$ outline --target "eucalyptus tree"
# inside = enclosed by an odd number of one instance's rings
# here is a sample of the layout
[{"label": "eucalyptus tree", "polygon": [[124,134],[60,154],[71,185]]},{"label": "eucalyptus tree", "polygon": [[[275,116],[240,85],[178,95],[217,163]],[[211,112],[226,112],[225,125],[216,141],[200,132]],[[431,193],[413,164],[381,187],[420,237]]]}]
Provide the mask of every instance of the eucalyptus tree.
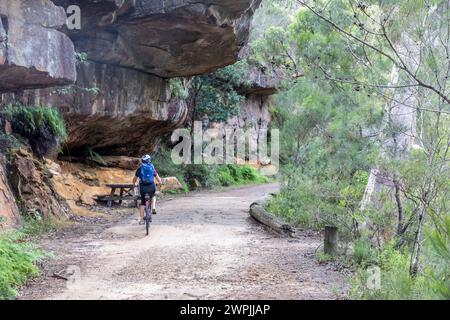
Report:
[{"label": "eucalyptus tree", "polygon": [[[363,73],[354,72],[349,76],[342,75],[317,59],[315,65],[325,78],[333,82],[356,86],[363,89],[375,91],[378,96],[386,100],[383,123],[379,134],[381,150],[380,159],[371,174],[362,204],[363,209],[378,203],[378,210],[384,199],[380,195],[384,192],[392,192],[397,208],[397,224],[396,231],[400,246],[406,242],[401,239],[410,226],[415,226],[410,268],[411,275],[418,272],[426,214],[431,214],[436,230],[449,213],[437,207],[436,202],[447,194],[448,190],[448,179],[442,178],[448,176],[448,156],[449,142],[448,119],[450,103],[449,78],[450,66],[449,44],[450,31],[449,6],[449,0],[425,0],[403,1],[377,0],[360,1],[348,0],[326,1],[297,1],[322,22],[337,31],[347,43],[344,54],[350,53],[358,63],[357,69],[364,70]],[[404,198],[413,203],[409,217],[405,217]],[[392,69],[390,80],[382,78],[388,73],[377,67],[381,65]],[[412,169],[411,163],[422,166],[422,170]],[[417,158],[423,158],[421,163]]]}]

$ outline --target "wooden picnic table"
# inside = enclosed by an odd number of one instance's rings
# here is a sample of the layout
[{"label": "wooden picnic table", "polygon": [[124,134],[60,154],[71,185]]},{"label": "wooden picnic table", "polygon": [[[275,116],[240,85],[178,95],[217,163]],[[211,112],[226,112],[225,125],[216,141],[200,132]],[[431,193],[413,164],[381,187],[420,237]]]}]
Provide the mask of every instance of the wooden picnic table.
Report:
[{"label": "wooden picnic table", "polygon": [[[111,188],[110,196],[106,196],[102,199],[108,201],[107,206],[111,208],[114,201],[119,201],[119,205],[121,205],[124,199],[125,200],[134,200],[135,202],[136,207],[137,205],[137,198],[134,193],[135,187],[133,184],[107,184],[106,187]],[[116,190],[119,190],[119,195],[116,194]]]},{"label": "wooden picnic table", "polygon": [[[136,207],[138,207],[138,202],[140,198],[139,192],[135,192],[135,186],[132,184],[106,184],[105,186],[111,189],[110,195],[97,195],[96,200],[100,202],[107,202],[107,207],[111,207],[115,201],[117,201],[120,206],[124,200],[133,200]],[[156,194],[159,194],[159,191],[157,190]],[[115,192],[119,191],[118,194]]]}]

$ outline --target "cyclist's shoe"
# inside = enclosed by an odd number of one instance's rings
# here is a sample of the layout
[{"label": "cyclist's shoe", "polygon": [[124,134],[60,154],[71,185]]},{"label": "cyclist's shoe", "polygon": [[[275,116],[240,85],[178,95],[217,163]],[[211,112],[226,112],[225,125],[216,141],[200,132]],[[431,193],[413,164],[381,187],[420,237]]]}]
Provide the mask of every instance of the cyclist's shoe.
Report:
[{"label": "cyclist's shoe", "polygon": [[153,209],[152,212],[153,215],[156,215],[157,213],[156,209]]}]

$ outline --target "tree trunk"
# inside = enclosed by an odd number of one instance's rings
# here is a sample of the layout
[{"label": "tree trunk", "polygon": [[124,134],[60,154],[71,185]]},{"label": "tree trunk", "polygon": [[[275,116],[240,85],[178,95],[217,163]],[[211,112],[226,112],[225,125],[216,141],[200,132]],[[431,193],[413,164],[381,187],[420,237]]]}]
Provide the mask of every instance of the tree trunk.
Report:
[{"label": "tree trunk", "polygon": [[420,256],[422,247],[423,235],[423,231],[426,211],[423,203],[420,204],[419,215],[419,221],[418,223],[416,235],[412,252],[411,256],[410,269],[410,273],[413,277],[414,276],[418,273],[419,269],[420,261]]},{"label": "tree trunk", "polygon": [[[400,160],[405,159],[411,149],[415,147],[417,107],[418,107],[418,91],[417,87],[405,87],[407,88],[395,89],[390,100],[386,103],[383,122],[380,134],[382,144],[380,164],[385,160]],[[371,207],[380,210],[382,209],[382,201],[379,197],[384,190],[397,205],[397,232],[403,220],[403,210],[401,200],[399,187],[401,182],[396,179],[396,174],[392,172],[388,172],[380,165],[377,166],[371,170],[368,182],[361,204],[361,210],[365,210]],[[395,46],[399,54],[410,69],[415,70],[420,52],[420,47],[405,35],[401,37],[403,43]],[[391,77],[391,86],[395,86],[403,84],[399,70],[396,66],[393,66]],[[370,222],[360,224],[362,229],[370,228]]]},{"label": "tree trunk", "polygon": [[403,233],[403,223],[404,215],[400,192],[401,191],[400,186],[400,182],[396,177],[393,182],[394,182],[395,192],[395,198],[397,206],[398,213],[397,232],[397,236],[401,236]]}]

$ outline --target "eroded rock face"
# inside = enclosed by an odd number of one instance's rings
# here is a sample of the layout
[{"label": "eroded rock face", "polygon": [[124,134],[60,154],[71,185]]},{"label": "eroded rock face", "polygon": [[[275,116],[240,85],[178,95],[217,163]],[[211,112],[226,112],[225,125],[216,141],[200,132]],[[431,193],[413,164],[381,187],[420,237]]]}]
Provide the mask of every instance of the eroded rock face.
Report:
[{"label": "eroded rock face", "polygon": [[94,63],[89,63],[80,67],[77,88],[90,88],[95,87],[99,89],[98,93],[91,93],[80,90],[74,95],[69,94],[69,105],[53,104],[63,111],[69,127],[69,137],[68,146],[75,152],[87,145],[93,147],[104,155],[135,155],[152,152],[159,142],[160,137],[183,124],[187,114],[187,107],[185,101],[172,100],[168,82],[161,78],[129,69]]},{"label": "eroded rock face", "polygon": [[[227,136],[227,130],[236,133],[244,131],[249,134],[251,144],[255,146],[261,143],[267,143],[267,137],[270,136],[269,132],[272,120],[270,108],[273,103],[273,94],[277,92],[278,80],[274,77],[268,76],[261,70],[254,68],[247,76],[250,84],[239,90],[246,95],[246,99],[241,103],[239,115],[231,118],[224,122],[217,123],[213,122],[208,124],[209,129],[213,129],[212,134],[213,137],[223,139]],[[271,160],[267,157],[262,157],[256,162],[248,161],[241,159],[237,159],[237,164],[250,164],[257,168],[270,165]],[[234,139],[232,134],[231,139]]]},{"label": "eroded rock face", "polygon": [[261,134],[265,134],[270,126],[271,120],[270,106],[273,100],[271,96],[261,95],[256,95],[252,94],[240,105],[240,115],[233,117],[226,122],[222,123],[211,123],[209,128],[219,129],[222,134],[225,135],[225,129],[242,129],[247,130],[252,129]]},{"label": "eroded rock face", "polygon": [[28,88],[39,88],[73,83],[76,79],[75,62],[75,53],[72,41],[63,33],[57,30],[66,23],[66,14],[63,8],[55,6],[51,1],[47,0],[38,1],[34,0],[1,0],[0,5],[0,92],[21,90]]},{"label": "eroded rock face", "polygon": [[[185,0],[53,0],[57,7],[49,1],[19,0],[1,1],[0,12],[8,18],[8,30],[2,33],[0,28],[0,58],[5,51],[8,58],[2,67],[8,67],[8,72],[3,72],[0,63],[0,90],[16,91],[0,98],[0,105],[15,102],[32,105],[45,104],[61,110],[68,124],[69,136],[67,147],[72,153],[79,154],[91,147],[103,155],[123,155],[136,156],[143,153],[151,153],[158,144],[161,136],[183,125],[188,113],[186,103],[172,98],[166,77],[187,76],[204,73],[235,62],[248,37],[251,18],[261,0],[206,0],[193,2]],[[64,83],[74,79],[75,73],[69,61],[74,56],[73,47],[67,37],[53,28],[64,24],[64,8],[75,4],[81,7],[82,29],[73,31],[65,30],[73,42],[78,52],[86,52],[89,62],[78,66],[76,86],[67,88],[17,91],[16,88],[47,87]],[[9,47],[2,46],[5,37],[19,45],[21,49],[13,52]],[[19,63],[12,64],[10,51],[14,53]],[[18,31],[11,35],[11,27]],[[45,53],[43,59],[37,52]],[[42,78],[42,72],[49,76]],[[44,33],[48,38],[42,39]]]},{"label": "eroded rock face", "polygon": [[248,40],[249,30],[254,11],[260,4],[261,0],[203,0],[199,1],[177,0],[122,0],[108,1],[80,0],[76,1],[60,0],[55,3],[65,6],[76,4],[80,6],[82,14],[82,30],[68,33],[79,51],[86,52],[90,60],[134,69],[164,77],[190,76],[205,73],[233,63],[237,60],[239,53]]},{"label": "eroded rock face", "polygon": [[88,62],[79,66],[77,83],[73,87],[30,90],[13,94],[3,95],[3,105],[16,100],[27,105],[47,105],[55,107],[61,111],[68,127],[69,139],[66,146],[71,150],[71,154],[78,155],[85,152],[86,147],[91,147],[103,155],[125,155],[136,156],[146,153],[151,153],[157,146],[162,135],[170,132],[184,123],[187,115],[187,108],[186,101],[172,99],[168,81],[162,78],[134,70],[102,64]]},{"label": "eroded rock face", "polygon": [[246,79],[250,85],[246,87],[241,90],[244,94],[250,95],[254,95],[267,96],[275,94],[277,92],[277,88],[279,83],[279,79],[274,75],[273,71],[269,71],[263,70],[257,67],[252,67],[246,75]]},{"label": "eroded rock face", "polygon": [[[132,168],[131,164],[137,159],[131,158],[121,157],[120,161],[116,162],[110,161],[111,167],[106,167],[92,166],[79,163],[71,163],[62,161],[58,163],[47,160],[47,164],[52,175],[51,181],[53,182],[55,192],[62,198],[66,200],[73,213],[83,215],[84,209],[79,205],[85,205],[90,206],[99,205],[95,199],[100,195],[109,195],[112,190],[105,185],[110,184],[131,184],[133,177],[138,166]],[[165,184],[157,189],[163,191],[172,191],[182,189],[181,183],[174,177],[162,178]],[[126,164],[127,169],[115,166],[115,163],[122,166]]]},{"label": "eroded rock face", "polygon": [[127,170],[135,170],[139,167],[141,163],[141,159],[140,158],[121,156],[104,156],[100,159],[88,159],[100,166],[117,168]]},{"label": "eroded rock face", "polygon": [[22,204],[22,212],[32,217],[61,218],[68,215],[68,208],[64,206],[63,199],[56,195],[54,186],[51,180],[51,174],[44,164],[36,160],[29,150],[21,149],[15,153],[11,162],[12,172],[10,182]]},{"label": "eroded rock face", "polygon": [[276,93],[279,80],[273,75],[268,75],[261,69],[253,66],[246,75],[249,84],[239,89],[240,93],[245,95],[246,99],[240,104],[240,114],[229,119],[223,123],[212,123],[208,126],[212,128],[218,128],[222,130],[229,129],[253,129],[258,132],[267,131],[270,126],[272,119],[270,111],[270,107],[273,103],[273,99],[272,95]]},{"label": "eroded rock face", "polygon": [[0,154],[0,230],[16,225],[19,219],[19,211],[15,202],[15,198],[9,185],[4,164],[5,162],[2,156]]}]

